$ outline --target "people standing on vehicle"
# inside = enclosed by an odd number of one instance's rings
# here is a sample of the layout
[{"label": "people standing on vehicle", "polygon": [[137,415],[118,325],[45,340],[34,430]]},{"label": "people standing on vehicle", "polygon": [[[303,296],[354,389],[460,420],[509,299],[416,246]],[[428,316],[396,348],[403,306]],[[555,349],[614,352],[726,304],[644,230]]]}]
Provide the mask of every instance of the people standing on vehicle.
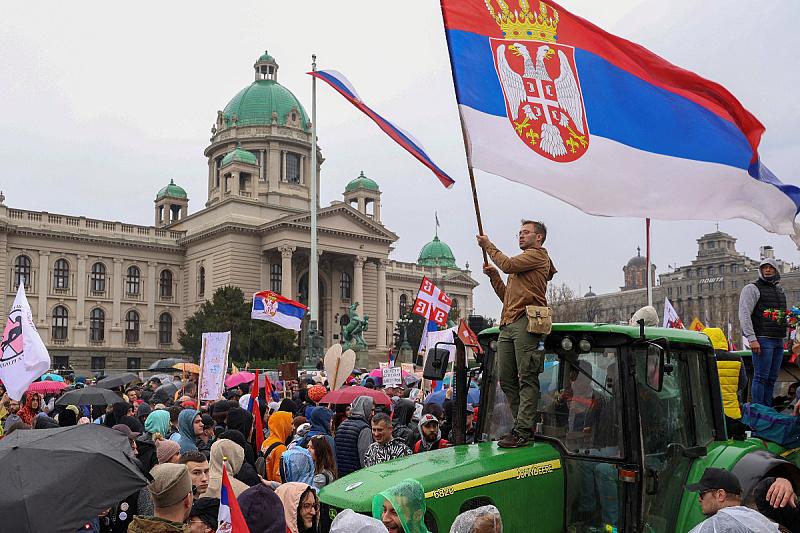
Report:
[{"label": "people standing on vehicle", "polygon": [[349,417],[338,427],[334,438],[336,449],[336,462],[339,473],[342,477],[364,467],[364,458],[367,450],[373,441],[372,432],[369,422],[374,411],[374,400],[369,396],[359,396],[352,403]]},{"label": "people standing on vehicle", "polygon": [[364,466],[367,467],[401,457],[412,455],[412,451],[402,440],[394,438],[392,434],[392,428],[389,416],[384,413],[376,413],[371,420],[372,434],[374,441],[369,447],[365,455]]},{"label": "people standing on vehicle", "polygon": [[720,328],[705,328],[703,331],[712,342],[715,352],[725,415],[733,419],[741,419],[740,403],[744,403],[746,395],[746,389],[748,380],[742,357],[737,354],[733,354],[728,351],[728,343],[724,333]]},{"label": "people standing on vehicle", "polygon": [[711,533],[722,531],[730,533],[775,532],[779,530],[777,524],[771,521],[757,511],[742,505],[741,486],[739,480],[733,473],[721,468],[708,467],[704,472],[698,483],[684,485],[685,490],[691,492],[697,492],[702,514],[708,518],[692,529],[689,533]]},{"label": "people standing on vehicle", "polygon": [[450,445],[448,441],[442,438],[438,418],[431,414],[424,414],[421,419],[418,426],[423,437],[415,443],[412,452],[417,453],[439,449]]},{"label": "people standing on vehicle", "polygon": [[754,374],[751,392],[753,402],[771,407],[774,387],[783,357],[784,346],[783,342],[787,335],[787,325],[785,320],[773,320],[771,316],[763,316],[767,310],[787,311],[786,295],[779,284],[780,276],[777,263],[774,258],[766,258],[761,261],[757,280],[746,285],[741,291],[739,303],[739,319],[743,335],[747,337],[751,349]]},{"label": "people standing on vehicle", "polygon": [[[548,231],[543,223],[523,219],[518,236],[521,254],[510,258],[499,251],[486,235],[477,235],[478,243],[496,265],[484,264],[483,270],[489,277],[496,293],[503,302],[497,350],[500,385],[508,400],[514,420],[514,429],[499,441],[498,446],[506,448],[514,448],[527,445],[531,437],[540,396],[539,375],[544,370],[544,351],[538,349],[546,335],[529,332],[526,306],[547,307],[546,295],[547,285],[557,271],[543,245]],[[497,268],[508,275],[506,284],[502,279]]]}]

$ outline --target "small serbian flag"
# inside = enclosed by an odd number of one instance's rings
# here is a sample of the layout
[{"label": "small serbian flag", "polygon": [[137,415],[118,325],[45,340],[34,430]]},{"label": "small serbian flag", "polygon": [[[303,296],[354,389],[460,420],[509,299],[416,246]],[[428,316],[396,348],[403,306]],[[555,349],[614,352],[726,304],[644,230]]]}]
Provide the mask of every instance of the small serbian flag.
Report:
[{"label": "small serbian flag", "polygon": [[220,494],[220,502],[218,516],[218,527],[216,531],[230,533],[250,533],[238,503],[226,472],[225,462],[228,458],[223,458],[222,484]]},{"label": "small serbian flag", "polygon": [[452,305],[452,300],[442,291],[431,282],[427,277],[424,276],[413,308],[413,312],[442,326],[446,326],[448,315]]},{"label": "small serbian flag", "polygon": [[306,306],[277,294],[270,291],[263,291],[254,294],[251,314],[251,318],[261,320],[272,322],[284,328],[299,331],[301,328],[301,323],[306,311]]},{"label": "small serbian flag", "polygon": [[370,118],[391,138],[410,153],[433,172],[446,188],[451,188],[454,181],[431,160],[421,143],[408,133],[385,119],[376,113],[369,107],[365,105],[347,78],[336,70],[320,70],[307,73],[326,82]]}]

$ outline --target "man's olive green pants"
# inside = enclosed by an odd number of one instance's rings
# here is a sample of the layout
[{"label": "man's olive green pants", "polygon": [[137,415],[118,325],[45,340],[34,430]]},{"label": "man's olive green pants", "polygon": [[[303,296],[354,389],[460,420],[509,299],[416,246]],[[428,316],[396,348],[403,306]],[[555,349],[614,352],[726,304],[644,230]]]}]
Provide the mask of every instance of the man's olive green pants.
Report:
[{"label": "man's olive green pants", "polygon": [[515,422],[514,429],[524,437],[530,438],[540,397],[539,374],[544,370],[544,351],[537,351],[539,342],[544,340],[544,335],[534,334],[527,331],[528,320],[526,314],[513,323],[501,326],[498,341],[497,353],[500,385],[508,401]]}]

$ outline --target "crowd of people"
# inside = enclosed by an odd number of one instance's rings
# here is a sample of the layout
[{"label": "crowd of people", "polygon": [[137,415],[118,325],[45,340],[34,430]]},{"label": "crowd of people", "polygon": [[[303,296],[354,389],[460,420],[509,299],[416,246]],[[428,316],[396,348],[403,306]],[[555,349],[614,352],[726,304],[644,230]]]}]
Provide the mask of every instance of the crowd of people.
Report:
[{"label": "crowd of people", "polygon": [[[309,533],[319,531],[319,489],[358,469],[416,453],[423,453],[450,446],[452,435],[452,394],[448,394],[443,406],[433,402],[424,404],[419,389],[385,387],[389,405],[378,404],[369,395],[359,396],[349,404],[320,404],[328,389],[324,377],[302,377],[293,393],[276,402],[262,387],[255,392],[247,382],[226,390],[224,398],[214,402],[198,401],[196,373],[184,380],[174,377],[178,392],[166,397],[155,392],[163,383],[157,378],[113,388],[120,400],[110,405],[58,405],[57,398],[68,391],[94,386],[94,381],[70,374],[63,376],[67,385],[62,391],[44,395],[29,390],[19,402],[10,399],[0,383],[0,430],[5,438],[17,431],[46,429],[85,424],[101,424],[126,436],[137,466],[149,484],[115,504],[98,516],[88,518],[80,531],[113,532],[181,532],[206,533],[217,530],[224,467],[250,532]],[[411,478],[375,497],[372,517],[344,511],[335,520],[330,531],[424,533],[425,498],[421,484]],[[468,406],[466,440],[474,439],[474,406]],[[499,512],[485,509],[497,528],[475,529],[482,532],[501,531]],[[263,438],[257,439],[254,412],[262,414]],[[368,388],[377,388],[373,377],[362,382]]]}]

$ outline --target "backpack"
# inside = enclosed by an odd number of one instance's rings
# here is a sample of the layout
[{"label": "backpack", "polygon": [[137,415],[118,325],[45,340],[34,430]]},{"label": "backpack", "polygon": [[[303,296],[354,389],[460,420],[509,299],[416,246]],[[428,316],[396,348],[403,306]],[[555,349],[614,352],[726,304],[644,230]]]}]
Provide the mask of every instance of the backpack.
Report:
[{"label": "backpack", "polygon": [[793,448],[800,447],[800,420],[792,415],[782,414],[773,408],[761,404],[747,403],[743,405],[741,421],[752,429],[754,436],[774,442],[786,448]]}]

